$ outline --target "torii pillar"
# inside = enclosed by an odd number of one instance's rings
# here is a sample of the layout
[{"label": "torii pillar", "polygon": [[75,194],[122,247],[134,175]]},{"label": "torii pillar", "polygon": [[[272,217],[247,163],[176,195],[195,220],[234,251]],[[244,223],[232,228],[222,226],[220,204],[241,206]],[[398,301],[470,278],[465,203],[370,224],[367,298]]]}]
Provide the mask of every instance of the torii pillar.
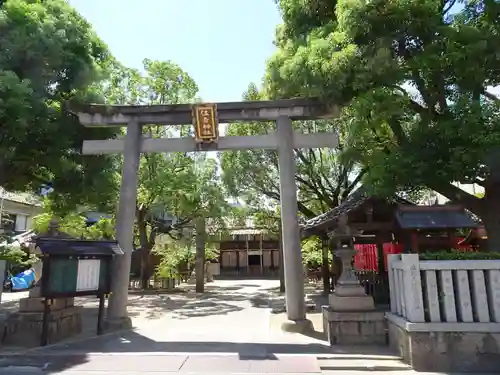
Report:
[{"label": "torii pillar", "polygon": [[[117,237],[125,255],[116,260],[113,279],[113,292],[109,301],[108,318],[110,325],[123,327],[130,324],[130,320],[127,316],[127,302],[136,204],[139,160],[141,152],[186,152],[201,151],[195,140],[191,137],[171,139],[150,139],[142,137],[141,126],[149,124],[177,125],[190,123],[195,112],[198,119],[202,118],[202,124],[196,124],[197,132],[213,140],[212,146],[202,151],[213,151],[256,149],[278,150],[278,156],[281,204],[282,237],[287,315],[288,321],[282,327],[287,330],[300,331],[311,327],[311,322],[306,319],[304,284],[297,203],[297,193],[295,177],[296,171],[294,149],[303,148],[338,147],[338,136],[334,133],[324,133],[302,134],[293,131],[292,120],[302,120],[335,117],[338,113],[338,107],[326,107],[318,101],[302,99],[272,101],[224,103],[213,105],[209,104],[160,106],[114,106],[88,105],[75,110],[84,126],[127,126],[127,133],[125,139],[84,141],[83,154],[97,154],[124,153],[124,158],[117,224]],[[217,120],[222,122],[239,121],[276,121],[277,132],[273,134],[250,136],[228,136],[219,138],[217,132]]]}]

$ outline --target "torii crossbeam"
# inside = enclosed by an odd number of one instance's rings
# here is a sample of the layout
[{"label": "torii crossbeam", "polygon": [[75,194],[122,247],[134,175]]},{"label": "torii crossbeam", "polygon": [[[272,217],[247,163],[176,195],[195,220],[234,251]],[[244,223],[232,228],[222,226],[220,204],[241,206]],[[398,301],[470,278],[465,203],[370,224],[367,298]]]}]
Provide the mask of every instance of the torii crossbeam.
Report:
[{"label": "torii crossbeam", "polygon": [[[83,125],[89,127],[112,126],[127,126],[127,134],[123,139],[83,141],[83,154],[103,154],[118,153],[124,155],[123,169],[117,220],[117,237],[125,255],[116,259],[113,289],[108,310],[108,319],[117,323],[127,319],[127,300],[137,193],[139,159],[141,153],[160,152],[216,151],[254,149],[276,149],[278,153],[281,205],[283,256],[285,280],[287,316],[290,321],[298,323],[306,321],[306,315],[297,203],[297,193],[295,177],[296,169],[293,149],[298,148],[336,148],[338,144],[338,136],[334,133],[301,134],[293,131],[292,120],[306,120],[337,117],[338,111],[337,106],[326,106],[319,101],[306,99],[292,99],[288,100],[240,102],[209,104],[197,104],[138,106],[122,106],[88,105],[71,108]],[[275,121],[277,126],[275,134],[252,136],[234,136],[218,137],[218,123],[234,122],[237,121]],[[150,124],[177,125],[184,125],[194,123],[196,131],[196,137],[151,139],[142,136],[142,127]]]}]

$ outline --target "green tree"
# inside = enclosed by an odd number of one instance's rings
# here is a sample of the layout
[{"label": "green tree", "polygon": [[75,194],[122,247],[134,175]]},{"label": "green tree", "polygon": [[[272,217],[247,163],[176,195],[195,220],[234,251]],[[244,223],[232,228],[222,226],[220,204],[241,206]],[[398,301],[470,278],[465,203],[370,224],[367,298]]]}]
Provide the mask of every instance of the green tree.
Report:
[{"label": "green tree", "polygon": [[108,240],[115,239],[115,224],[114,219],[102,219],[90,226],[87,225],[87,218],[83,215],[73,212],[60,217],[50,209],[51,206],[47,205],[45,212],[34,217],[34,230],[36,234],[48,233],[50,228],[50,224],[53,219],[56,219],[58,224],[58,230],[75,238],[94,240],[104,239]]},{"label": "green tree", "polygon": [[[85,216],[75,213],[70,213],[58,218],[58,214],[52,210],[53,206],[50,201],[46,200],[44,206],[44,212],[34,217],[33,221],[35,234],[44,234],[49,232],[50,224],[53,219],[58,219],[58,230],[75,238],[91,240],[100,240],[104,239],[109,240],[114,239],[115,224],[113,219],[102,219],[90,226],[87,225],[87,220]],[[13,242],[11,238],[0,237],[0,259],[9,261],[9,272],[15,274],[30,267],[40,259],[37,256],[28,252],[26,245]]]},{"label": "green tree", "polygon": [[0,185],[11,191],[38,190],[41,184],[51,181],[59,199],[54,201],[60,206],[72,206],[83,203],[98,204],[106,200],[114,193],[115,181],[113,176],[114,164],[108,156],[82,156],[79,151],[84,139],[104,139],[112,137],[115,131],[111,129],[88,129],[81,126],[75,116],[66,111],[64,104],[66,100],[83,101],[100,101],[99,92],[88,90],[90,85],[107,75],[105,68],[111,57],[106,45],[96,36],[87,22],[63,0],[7,0],[0,9],[0,122],[2,130],[0,140]]},{"label": "green tree", "polygon": [[[298,207],[301,214],[306,218],[311,218],[336,206],[344,200],[360,181],[364,173],[353,161],[339,161],[339,151],[331,149],[296,149],[295,154],[297,168],[296,179],[299,195]],[[277,152],[273,150],[242,150],[221,153],[220,157],[223,174],[223,180],[227,189],[231,195],[242,198],[250,205],[257,205],[264,198],[278,204],[280,200],[278,163]],[[248,122],[228,124],[227,135],[261,135],[275,132],[274,123]],[[333,121],[297,121],[293,124],[297,130],[303,133],[325,132],[335,130]],[[248,90],[243,96],[244,100],[260,100],[265,99],[264,93],[259,92],[255,84],[250,84]]]},{"label": "green tree", "polygon": [[[477,1],[432,0],[408,1],[321,0],[317,1],[279,0],[284,22],[277,30],[276,43],[279,49],[269,62],[266,77],[267,94],[274,97],[313,96],[345,106],[340,123],[346,133],[344,141],[347,157],[360,162],[369,169],[365,179],[380,193],[388,194],[399,189],[410,190],[430,188],[463,205],[482,219],[488,232],[490,249],[500,251],[500,212],[492,207],[500,207],[499,149],[500,139],[500,101],[490,88],[499,84],[500,2],[491,0]],[[479,184],[485,188],[485,196],[481,199],[455,186],[454,182]]]},{"label": "green tree", "polygon": [[[166,235],[179,239],[183,234],[183,229],[198,217],[219,218],[226,205],[217,177],[217,164],[215,159],[207,158],[207,154],[187,153],[159,153],[142,155],[140,160],[136,217],[137,239],[141,255],[141,277],[143,288],[147,287],[155,269],[151,255],[159,236]],[[144,74],[130,69],[126,69],[118,65],[114,66],[116,72],[114,76],[119,77],[119,82],[111,82],[106,89],[113,101],[125,104],[144,104],[151,105],[187,103],[197,101],[198,88],[194,80],[176,64],[170,61],[156,61],[144,59]],[[188,125],[176,127],[171,127],[160,125],[152,125],[143,128],[144,134],[155,138],[166,137],[174,137],[191,131],[192,126]],[[165,220],[164,213],[175,217],[175,221]]]},{"label": "green tree", "polygon": [[[183,237],[182,240],[174,240],[170,238],[155,248],[154,253],[158,254],[161,260],[156,269],[157,275],[163,278],[181,277],[191,273],[195,266],[196,256],[196,251],[195,236],[192,235]],[[216,259],[218,257],[218,253],[215,242],[210,242],[205,249],[205,259],[208,260]]]}]

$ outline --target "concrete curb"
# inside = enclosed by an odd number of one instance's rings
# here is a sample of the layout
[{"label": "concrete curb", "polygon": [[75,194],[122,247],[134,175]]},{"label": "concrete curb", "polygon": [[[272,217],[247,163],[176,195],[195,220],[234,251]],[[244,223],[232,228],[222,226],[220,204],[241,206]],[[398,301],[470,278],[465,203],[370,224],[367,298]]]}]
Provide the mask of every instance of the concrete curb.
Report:
[{"label": "concrete curb", "polygon": [[77,343],[80,343],[86,341],[91,341],[99,338],[122,334],[123,332],[133,331],[137,328],[127,328],[129,329],[124,329],[105,333],[101,335],[94,335],[66,341],[52,344],[42,347],[37,347],[22,349],[16,351],[10,352],[0,352],[0,360],[2,356],[3,357],[14,356],[18,356],[30,354],[38,352],[43,352],[44,350],[51,349]]}]

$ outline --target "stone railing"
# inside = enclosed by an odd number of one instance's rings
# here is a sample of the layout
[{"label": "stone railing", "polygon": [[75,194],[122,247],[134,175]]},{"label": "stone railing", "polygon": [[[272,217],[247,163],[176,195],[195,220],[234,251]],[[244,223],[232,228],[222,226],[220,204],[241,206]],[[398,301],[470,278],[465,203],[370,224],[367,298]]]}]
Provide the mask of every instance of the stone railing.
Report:
[{"label": "stone railing", "polygon": [[500,260],[460,260],[438,261],[419,261],[418,254],[398,254],[388,256],[388,266],[391,306],[391,313],[413,323],[500,323]]}]

